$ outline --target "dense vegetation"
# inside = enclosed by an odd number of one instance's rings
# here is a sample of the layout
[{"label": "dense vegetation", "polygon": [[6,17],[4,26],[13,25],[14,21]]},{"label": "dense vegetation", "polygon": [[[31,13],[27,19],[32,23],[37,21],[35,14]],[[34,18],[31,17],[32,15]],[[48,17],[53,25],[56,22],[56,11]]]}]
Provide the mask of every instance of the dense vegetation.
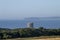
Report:
[{"label": "dense vegetation", "polygon": [[37,36],[35,37],[40,36],[48,36],[59,35],[60,37],[60,29],[48,29],[41,27],[39,28],[35,29],[37,28],[25,28],[13,29],[6,29],[0,28],[0,39],[5,39],[12,38],[16,38],[29,37],[33,37]]}]

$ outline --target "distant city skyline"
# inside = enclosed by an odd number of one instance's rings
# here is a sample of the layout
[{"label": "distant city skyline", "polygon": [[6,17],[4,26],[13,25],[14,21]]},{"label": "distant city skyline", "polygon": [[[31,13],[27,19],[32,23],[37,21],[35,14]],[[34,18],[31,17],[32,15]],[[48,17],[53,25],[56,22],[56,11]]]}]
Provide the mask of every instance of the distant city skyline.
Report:
[{"label": "distant city skyline", "polygon": [[60,0],[0,0],[0,20],[18,20],[31,17],[60,17]]}]

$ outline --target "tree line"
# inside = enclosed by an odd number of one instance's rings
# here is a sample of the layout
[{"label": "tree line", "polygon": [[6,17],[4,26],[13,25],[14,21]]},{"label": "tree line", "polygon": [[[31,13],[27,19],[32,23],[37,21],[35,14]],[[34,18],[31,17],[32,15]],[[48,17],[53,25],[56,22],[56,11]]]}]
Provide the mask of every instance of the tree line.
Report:
[{"label": "tree line", "polygon": [[59,35],[60,37],[60,29],[48,29],[41,27],[39,28],[25,28],[13,29],[4,29],[0,28],[0,39],[4,39],[17,38],[23,38],[28,37],[32,37],[45,36],[52,36]]}]

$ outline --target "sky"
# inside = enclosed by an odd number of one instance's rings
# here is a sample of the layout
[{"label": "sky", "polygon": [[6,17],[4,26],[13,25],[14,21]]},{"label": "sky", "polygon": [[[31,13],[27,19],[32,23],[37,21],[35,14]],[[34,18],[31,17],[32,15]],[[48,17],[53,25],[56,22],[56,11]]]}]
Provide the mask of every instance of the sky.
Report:
[{"label": "sky", "polygon": [[60,18],[60,0],[0,0],[0,20],[11,20],[20,19],[32,17],[55,17],[53,16],[58,17],[59,16]]}]

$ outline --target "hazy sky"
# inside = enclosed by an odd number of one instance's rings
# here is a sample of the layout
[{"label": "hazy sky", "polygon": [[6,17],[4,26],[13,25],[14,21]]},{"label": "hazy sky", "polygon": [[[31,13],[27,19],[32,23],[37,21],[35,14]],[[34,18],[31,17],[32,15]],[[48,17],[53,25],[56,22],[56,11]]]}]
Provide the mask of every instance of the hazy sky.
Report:
[{"label": "hazy sky", "polygon": [[0,19],[20,19],[28,17],[47,17],[56,16],[60,16],[60,0],[0,0]]}]

